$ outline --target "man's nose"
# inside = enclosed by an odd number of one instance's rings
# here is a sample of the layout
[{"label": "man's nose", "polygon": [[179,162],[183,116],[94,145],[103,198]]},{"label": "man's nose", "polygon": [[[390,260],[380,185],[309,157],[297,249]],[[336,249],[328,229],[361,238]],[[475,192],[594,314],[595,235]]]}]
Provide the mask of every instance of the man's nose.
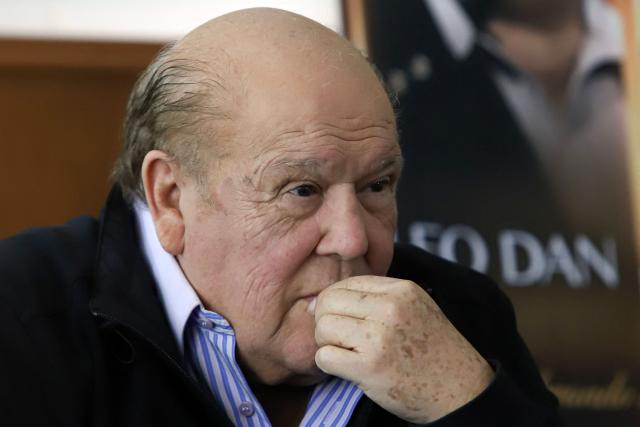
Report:
[{"label": "man's nose", "polygon": [[351,260],[364,256],[368,249],[368,236],[366,222],[366,211],[361,204],[353,187],[345,185],[326,195],[323,205],[318,214],[322,233],[322,237],[317,246],[316,251],[319,255],[337,255],[343,260]]}]

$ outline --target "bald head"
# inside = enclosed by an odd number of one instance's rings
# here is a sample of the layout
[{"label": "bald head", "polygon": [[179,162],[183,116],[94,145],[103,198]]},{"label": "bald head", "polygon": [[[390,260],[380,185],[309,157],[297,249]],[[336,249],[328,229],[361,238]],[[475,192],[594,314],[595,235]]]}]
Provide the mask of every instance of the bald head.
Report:
[{"label": "bald head", "polygon": [[[308,18],[285,11],[267,8],[256,8],[238,11],[212,19],[189,33],[181,40],[163,50],[138,80],[129,101],[125,126],[125,146],[114,168],[114,178],[122,187],[127,198],[144,197],[140,173],[142,162],[147,152],[158,148],[175,158],[184,172],[205,185],[212,158],[221,158],[238,143],[235,136],[239,127],[245,127],[247,120],[278,120],[278,108],[296,108],[303,114],[312,114],[318,110],[332,91],[345,89],[345,85],[367,85],[372,89],[368,93],[369,101],[390,108],[387,95],[366,59],[346,40],[334,32]],[[272,102],[275,97],[282,101],[276,105]]]},{"label": "bald head", "polygon": [[256,8],[241,10],[218,17],[209,21],[192,31],[176,44],[175,49],[184,55],[188,55],[206,62],[214,69],[220,68],[220,61],[230,60],[238,67],[278,65],[283,60],[297,60],[304,63],[334,60],[346,66],[345,59],[352,59],[351,65],[366,63],[359,52],[347,41],[339,35],[318,23],[302,16],[282,10],[266,8]]}]

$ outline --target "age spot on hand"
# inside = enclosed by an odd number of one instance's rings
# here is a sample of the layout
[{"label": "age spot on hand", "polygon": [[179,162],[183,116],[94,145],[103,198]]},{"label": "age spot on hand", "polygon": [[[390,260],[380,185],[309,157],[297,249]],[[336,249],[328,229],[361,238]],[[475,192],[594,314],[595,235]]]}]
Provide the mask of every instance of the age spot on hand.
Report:
[{"label": "age spot on hand", "polygon": [[412,357],[414,356],[413,349],[408,345],[404,345],[400,347],[402,351],[405,356]]}]

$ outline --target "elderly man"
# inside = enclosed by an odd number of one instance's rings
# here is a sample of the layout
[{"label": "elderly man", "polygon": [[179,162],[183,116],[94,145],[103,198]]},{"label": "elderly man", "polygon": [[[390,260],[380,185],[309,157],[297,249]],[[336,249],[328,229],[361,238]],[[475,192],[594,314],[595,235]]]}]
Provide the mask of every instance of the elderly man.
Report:
[{"label": "elderly man", "polygon": [[392,106],[369,63],[342,38],[306,18],[278,10],[254,9],[229,14],[206,23],[163,52],[140,78],[129,101],[124,150],[115,167],[116,184],[99,221],[80,217],[59,228],[27,232],[0,244],[0,284],[2,425],[127,426],[175,425],[308,426],[384,426],[417,423],[439,426],[552,426],[556,400],[545,388],[517,331],[510,304],[491,281],[477,274],[411,248],[394,248],[396,218],[395,189],[402,165]]}]

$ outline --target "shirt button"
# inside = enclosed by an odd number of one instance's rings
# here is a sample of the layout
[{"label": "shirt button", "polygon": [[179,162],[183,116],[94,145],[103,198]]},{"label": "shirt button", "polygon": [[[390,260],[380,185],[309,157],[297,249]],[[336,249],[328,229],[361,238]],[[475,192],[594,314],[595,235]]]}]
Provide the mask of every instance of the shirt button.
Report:
[{"label": "shirt button", "polygon": [[251,402],[242,402],[239,406],[239,410],[242,415],[246,417],[249,417],[253,415],[255,411],[254,406]]},{"label": "shirt button", "polygon": [[212,323],[210,321],[206,320],[200,320],[199,323],[202,328],[209,329],[212,327]]}]

